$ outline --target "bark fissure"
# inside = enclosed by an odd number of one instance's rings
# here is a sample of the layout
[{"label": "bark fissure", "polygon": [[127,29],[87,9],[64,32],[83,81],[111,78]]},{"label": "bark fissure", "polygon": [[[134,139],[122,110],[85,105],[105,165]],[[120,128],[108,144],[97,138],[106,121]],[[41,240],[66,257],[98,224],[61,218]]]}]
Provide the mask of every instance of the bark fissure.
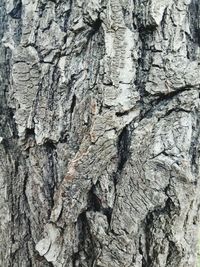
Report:
[{"label": "bark fissure", "polygon": [[21,0],[16,1],[18,2],[15,1],[15,5],[13,9],[10,11],[9,15],[14,19],[21,19],[22,11],[22,4]]}]

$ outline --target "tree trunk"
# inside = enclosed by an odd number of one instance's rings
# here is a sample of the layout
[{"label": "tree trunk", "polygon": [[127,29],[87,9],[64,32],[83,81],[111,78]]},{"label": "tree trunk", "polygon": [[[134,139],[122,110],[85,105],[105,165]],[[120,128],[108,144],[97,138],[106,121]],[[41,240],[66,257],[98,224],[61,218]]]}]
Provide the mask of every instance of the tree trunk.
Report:
[{"label": "tree trunk", "polygon": [[200,203],[199,192],[199,135],[200,131],[199,118],[199,96],[200,74],[199,61],[200,33],[200,0],[64,0],[1,0],[0,5],[0,113],[0,266],[25,267],[45,267],[49,266],[82,267],[195,267],[196,263]]}]

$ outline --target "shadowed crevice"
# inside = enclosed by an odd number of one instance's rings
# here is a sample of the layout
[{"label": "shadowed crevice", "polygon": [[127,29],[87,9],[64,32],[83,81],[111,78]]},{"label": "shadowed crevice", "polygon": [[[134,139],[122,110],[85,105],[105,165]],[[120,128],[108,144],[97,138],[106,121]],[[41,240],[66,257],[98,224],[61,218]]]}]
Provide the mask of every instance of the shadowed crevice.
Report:
[{"label": "shadowed crevice", "polygon": [[78,217],[77,221],[77,225],[78,251],[75,252],[72,257],[72,261],[73,267],[81,266],[82,258],[81,258],[84,254],[84,260],[87,264],[87,266],[93,266],[93,262],[95,261],[96,255],[95,248],[95,244],[92,236],[90,230],[90,226],[89,226],[86,214],[86,211],[83,211]]},{"label": "shadowed crevice", "polygon": [[117,145],[118,151],[118,168],[117,168],[119,172],[121,172],[125,165],[128,159],[129,154],[130,138],[129,133],[128,126],[124,127],[124,128],[119,136]]},{"label": "shadowed crevice", "polygon": [[9,15],[14,19],[21,19],[22,13],[22,4],[21,0],[18,0],[15,4],[14,8],[10,11]]},{"label": "shadowed crevice", "polygon": [[[47,172],[43,175],[44,189],[44,191],[45,195],[49,202],[51,208],[52,207],[54,206],[54,200],[53,198],[54,194],[58,179],[57,168],[57,156],[56,145],[50,140],[46,140],[44,147],[46,154],[46,168]],[[49,217],[50,215],[50,209],[49,211]]]},{"label": "shadowed crevice", "polygon": [[74,111],[74,109],[76,105],[76,95],[74,94],[72,98],[72,101],[70,109],[70,110],[71,115]]},{"label": "shadowed crevice", "polygon": [[188,11],[189,13],[190,31],[192,35],[193,41],[198,44],[199,47],[200,45],[200,4],[199,0],[192,0],[190,4],[189,5]]}]

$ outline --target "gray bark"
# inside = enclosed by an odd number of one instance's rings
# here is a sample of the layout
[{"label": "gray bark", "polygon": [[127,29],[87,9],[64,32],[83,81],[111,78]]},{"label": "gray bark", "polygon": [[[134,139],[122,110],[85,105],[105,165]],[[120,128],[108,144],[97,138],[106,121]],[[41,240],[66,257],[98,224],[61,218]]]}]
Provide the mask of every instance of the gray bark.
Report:
[{"label": "gray bark", "polygon": [[200,33],[200,4],[198,0],[86,0],[1,0],[0,5],[0,184],[0,266],[41,267],[54,266],[79,267],[193,267],[196,263],[200,205],[199,192],[199,96],[200,74],[199,61]]}]

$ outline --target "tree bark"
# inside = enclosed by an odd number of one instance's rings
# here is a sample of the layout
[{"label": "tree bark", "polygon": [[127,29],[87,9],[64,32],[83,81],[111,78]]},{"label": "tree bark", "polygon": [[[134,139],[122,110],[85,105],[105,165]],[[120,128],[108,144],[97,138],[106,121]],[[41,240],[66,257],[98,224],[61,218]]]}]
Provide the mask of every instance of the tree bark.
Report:
[{"label": "tree bark", "polygon": [[41,267],[56,266],[81,267],[196,267],[200,201],[199,196],[199,135],[200,131],[199,110],[200,62],[199,58],[200,36],[200,4],[198,0],[86,0],[1,0],[0,9],[0,176],[0,266]]}]

